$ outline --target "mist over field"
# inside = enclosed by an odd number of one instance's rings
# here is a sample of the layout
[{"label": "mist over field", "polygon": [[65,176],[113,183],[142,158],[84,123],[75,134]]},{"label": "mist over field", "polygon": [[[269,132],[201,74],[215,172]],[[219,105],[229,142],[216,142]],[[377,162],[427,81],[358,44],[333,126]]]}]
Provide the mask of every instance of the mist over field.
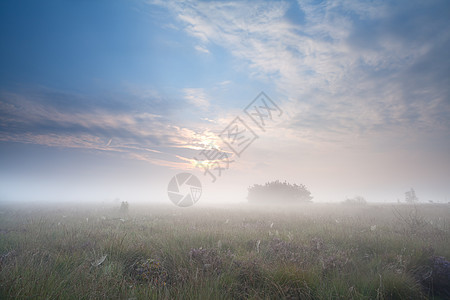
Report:
[{"label": "mist over field", "polygon": [[0,298],[5,299],[179,299],[450,299],[449,225],[450,205],[450,2],[443,0],[421,1],[162,1],[158,0],[102,1],[5,1],[0,2]]}]

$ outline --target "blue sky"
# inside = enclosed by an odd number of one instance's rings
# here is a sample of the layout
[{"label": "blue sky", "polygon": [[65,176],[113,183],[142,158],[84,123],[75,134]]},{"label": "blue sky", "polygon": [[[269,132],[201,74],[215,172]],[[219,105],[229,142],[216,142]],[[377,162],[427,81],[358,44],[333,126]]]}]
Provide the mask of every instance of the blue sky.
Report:
[{"label": "blue sky", "polygon": [[[167,201],[166,189],[171,177],[185,171],[197,174],[205,187],[202,201],[244,201],[248,185],[277,179],[306,184],[317,201],[339,201],[359,194],[372,201],[395,201],[404,197],[404,192],[414,186],[421,201],[450,201],[450,3],[446,1],[196,1],[6,1],[0,2],[0,197],[5,200],[100,201],[117,197],[133,201]],[[207,145],[233,155],[217,135],[237,116],[245,117],[243,110],[262,90],[283,110],[283,115],[264,131],[245,119],[259,137],[213,184],[192,159]]]}]

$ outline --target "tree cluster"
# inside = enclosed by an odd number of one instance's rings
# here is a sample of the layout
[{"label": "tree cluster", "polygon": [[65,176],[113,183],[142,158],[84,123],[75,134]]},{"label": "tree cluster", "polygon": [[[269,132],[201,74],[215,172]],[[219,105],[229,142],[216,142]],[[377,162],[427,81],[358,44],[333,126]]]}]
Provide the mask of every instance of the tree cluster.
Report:
[{"label": "tree cluster", "polygon": [[348,198],[343,202],[344,204],[355,205],[363,205],[367,204],[367,202],[364,197],[360,196],[356,196],[353,198]]},{"label": "tree cluster", "polygon": [[268,182],[263,185],[256,184],[248,188],[248,201],[252,203],[298,203],[311,202],[312,198],[310,191],[303,185],[291,184],[285,181],[283,182],[276,180],[277,181]]}]

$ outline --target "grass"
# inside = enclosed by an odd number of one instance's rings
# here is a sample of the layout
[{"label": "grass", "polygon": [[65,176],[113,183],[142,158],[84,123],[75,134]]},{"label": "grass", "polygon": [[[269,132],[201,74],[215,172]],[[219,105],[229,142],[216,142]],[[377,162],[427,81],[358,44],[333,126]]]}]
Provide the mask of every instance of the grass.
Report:
[{"label": "grass", "polygon": [[[121,215],[118,208],[94,206],[74,209],[69,207],[47,207],[21,208],[4,206],[0,208],[0,299],[179,299],[409,299],[446,298],[424,280],[431,269],[430,258],[437,256],[450,257],[450,207],[446,205],[375,205],[309,204],[284,208],[247,205],[220,207],[203,207],[179,208],[172,206],[140,206],[131,204],[129,213]],[[106,259],[99,266],[94,263],[105,255]]]}]

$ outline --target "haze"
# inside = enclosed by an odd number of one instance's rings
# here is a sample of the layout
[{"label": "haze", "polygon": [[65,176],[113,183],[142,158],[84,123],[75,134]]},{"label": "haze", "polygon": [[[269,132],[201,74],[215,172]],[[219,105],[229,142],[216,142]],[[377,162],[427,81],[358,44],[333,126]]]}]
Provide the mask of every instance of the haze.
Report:
[{"label": "haze", "polygon": [[[449,202],[450,195],[450,3],[446,1],[325,1],[318,3],[306,1],[239,1],[233,2],[197,1],[1,1],[0,6],[0,196],[2,201],[67,202],[71,201],[100,202],[118,198],[129,202],[168,203],[167,186],[173,175],[185,172],[195,174],[202,183],[203,193],[199,203],[246,202],[247,188],[253,184],[277,180],[306,185],[311,192],[314,202],[340,202],[346,198],[361,195],[370,202],[403,202],[405,192],[414,187],[420,201]],[[217,136],[238,116],[259,136],[239,157]],[[262,130],[243,111],[263,90],[283,112]],[[228,153],[233,162],[212,180],[194,161],[201,150],[212,148]]]}]

